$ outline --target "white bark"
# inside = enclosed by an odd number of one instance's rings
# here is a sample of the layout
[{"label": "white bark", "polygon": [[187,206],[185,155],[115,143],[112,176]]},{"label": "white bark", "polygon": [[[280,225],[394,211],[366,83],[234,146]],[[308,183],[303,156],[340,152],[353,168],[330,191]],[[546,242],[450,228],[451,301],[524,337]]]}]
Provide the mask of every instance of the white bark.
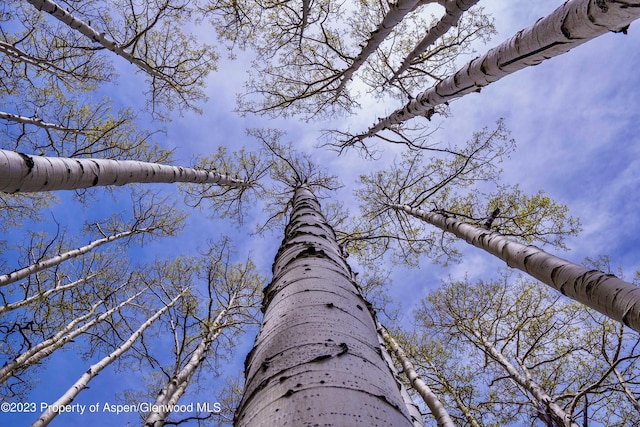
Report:
[{"label": "white bark", "polygon": [[626,31],[627,27],[640,16],[640,0],[570,0],[546,17],[539,20],[532,26],[521,31],[484,55],[473,60],[453,75],[443,80],[431,88],[421,93],[402,108],[380,120],[366,132],[356,138],[361,139],[374,136],[377,132],[415,117],[427,114],[433,107],[453,100],[473,92],[479,92],[481,88],[523,68],[541,63],[545,60],[562,54],[594,38],[611,31],[616,32]]},{"label": "white bark", "polygon": [[405,59],[401,65],[391,78],[389,84],[395,80],[411,66],[412,60],[423,53],[441,37],[448,32],[451,28],[456,26],[462,16],[465,12],[480,0],[447,0],[445,3],[445,15],[436,25],[429,29],[425,36]]},{"label": "white bark", "polygon": [[58,265],[67,260],[81,256],[96,248],[105,244],[121,238],[147,232],[149,229],[141,228],[119,233],[100,239],[94,241],[84,246],[60,254],[51,258],[33,264],[14,271],[8,274],[0,275],[0,286],[5,286],[27,277],[38,272],[54,266]]},{"label": "white bark", "polygon": [[18,371],[23,370],[48,356],[57,349],[72,341],[76,337],[85,332],[98,323],[109,317],[127,305],[144,292],[139,292],[121,303],[117,306],[88,321],[81,326],[75,327],[80,323],[91,318],[97,309],[104,301],[94,304],[88,313],[73,320],[64,328],[52,337],[39,343],[22,353],[13,360],[0,368],[0,384],[2,384],[10,377]]},{"label": "white bark", "polygon": [[44,11],[50,14],[73,29],[80,32],[94,42],[122,57],[138,67],[151,76],[166,80],[167,76],[157,70],[141,59],[136,57],[123,49],[115,41],[108,39],[104,33],[100,33],[81,20],[75,17],[53,1],[49,0],[26,0],[40,11]]},{"label": "white bark", "polygon": [[305,184],[295,190],[291,217],[273,266],[273,280],[264,290],[263,310],[264,315],[260,331],[245,363],[245,384],[244,395],[236,414],[234,426],[239,427],[252,426],[353,425],[411,427],[412,423],[394,377],[382,355],[374,320],[352,279],[352,272],[342,256],[333,231],[321,214],[319,204]]},{"label": "white bark", "polygon": [[25,52],[13,45],[0,41],[0,52],[16,60],[33,65],[45,70],[62,74],[74,74],[70,71],[57,66],[53,63],[29,54]]},{"label": "white bark", "polygon": [[83,130],[69,128],[53,123],[44,122],[42,119],[35,117],[29,117],[21,116],[10,113],[0,111],[0,119],[6,120],[18,123],[25,124],[33,125],[41,128],[48,129],[57,130],[74,133],[83,133]]},{"label": "white bark", "polygon": [[231,178],[217,172],[128,160],[87,159],[33,156],[0,149],[0,191],[8,193],[82,189],[96,186],[123,185],[133,183],[170,183],[179,182],[216,184],[234,187],[245,187],[244,181]]},{"label": "white bark", "polygon": [[426,383],[420,377],[415,370],[411,362],[400,345],[398,343],[381,324],[378,324],[378,329],[382,336],[389,345],[396,355],[402,366],[404,373],[410,382],[411,386],[418,392],[431,411],[439,427],[455,427],[455,424],[439,399]]},{"label": "white bark", "polygon": [[350,66],[341,73],[341,80],[340,84],[336,90],[336,99],[343,90],[346,84],[352,77],[355,72],[364,64],[369,56],[374,53],[377,49],[406,15],[422,5],[436,2],[436,0],[400,0],[390,4],[390,9],[384,17],[382,21],[372,33],[366,44]]},{"label": "white bark", "polygon": [[57,400],[48,407],[35,422],[31,424],[31,427],[42,427],[48,425],[59,413],[54,409],[60,407],[70,404],[81,391],[86,388],[89,381],[129,349],[148,327],[177,302],[184,294],[179,294],[170,302],[164,306],[148,319],[126,340],[115,350],[95,364],[90,366],[88,370]]},{"label": "white bark", "polygon": [[[36,301],[43,299],[54,293],[74,288],[76,286],[89,280],[98,274],[91,274],[86,277],[64,285],[59,284],[52,288],[48,289],[44,291],[18,301],[0,306],[0,314],[17,309],[24,306]],[[4,276],[0,276],[0,280],[1,278]]]},{"label": "white bark", "polygon": [[223,324],[223,320],[231,308],[235,305],[236,295],[231,296],[228,304],[216,317],[213,322],[208,328],[207,334],[202,338],[185,366],[176,373],[162,389],[156,398],[153,406],[159,410],[148,414],[144,422],[143,427],[159,427],[163,426],[166,418],[170,413],[172,408],[183,394],[191,378],[198,368],[204,359],[212,344],[218,337],[222,330]]},{"label": "white bark", "polygon": [[470,330],[494,360],[502,366],[508,373],[510,378],[512,379],[530,393],[538,403],[539,410],[544,410],[547,415],[551,415],[554,421],[560,423],[565,427],[578,427],[578,424],[574,422],[571,418],[560,406],[553,402],[551,397],[546,393],[542,387],[538,384],[528,375],[521,374],[498,349],[489,342],[476,330]]},{"label": "white bark", "polygon": [[640,414],[640,403],[638,399],[637,399],[632,391],[629,387],[627,382],[620,372],[615,368],[612,369],[621,386],[625,394],[630,402]]},{"label": "white bark", "polygon": [[388,345],[380,331],[380,325],[376,318],[375,312],[370,309],[371,313],[374,318],[378,332],[378,339],[384,360],[385,360],[397,383],[405,405],[409,412],[414,427],[424,427],[424,424],[422,414],[409,394],[407,389],[399,378],[399,374],[395,364],[387,348]]},{"label": "white bark", "polygon": [[446,375],[443,375],[433,363],[430,359],[428,362],[431,370],[435,373],[439,380],[446,390],[454,399],[458,408],[463,414],[467,421],[471,427],[482,427],[471,412],[470,409],[463,401],[458,390],[450,384],[448,380]]},{"label": "white bark", "polygon": [[508,266],[525,272],[569,297],[596,310],[640,333],[640,287],[624,281],[615,276],[587,268],[547,253],[537,247],[516,242],[496,232],[492,232],[434,212],[429,212],[403,205],[389,204],[393,209],[400,210],[453,234],[469,243],[490,253],[506,262]]}]

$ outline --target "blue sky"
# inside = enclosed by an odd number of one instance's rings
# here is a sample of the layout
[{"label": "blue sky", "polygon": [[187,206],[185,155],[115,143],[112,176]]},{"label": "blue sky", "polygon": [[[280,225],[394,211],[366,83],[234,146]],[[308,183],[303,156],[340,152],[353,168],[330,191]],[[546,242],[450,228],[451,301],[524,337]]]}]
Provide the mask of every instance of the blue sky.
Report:
[{"label": "blue sky", "polygon": [[[640,190],[640,56],[637,52],[640,41],[640,27],[635,22],[627,35],[607,34],[557,58],[518,72],[487,87],[479,94],[472,94],[451,103],[451,116],[443,120],[435,138],[461,143],[478,130],[504,117],[518,148],[503,165],[503,182],[518,185],[528,192],[543,190],[555,200],[568,205],[571,215],[580,217],[584,231],[568,240],[569,251],[558,255],[576,262],[603,254],[609,254],[613,266],[621,266],[629,277],[640,268]],[[363,96],[363,109],[352,117],[333,121],[305,123],[300,121],[239,116],[233,112],[236,93],[241,90],[248,54],[233,62],[225,61],[223,51],[218,71],[210,76],[207,91],[210,98],[202,116],[190,113],[167,124],[167,136],[159,136],[161,144],[176,148],[176,164],[188,164],[194,155],[212,153],[219,144],[233,149],[256,144],[244,133],[246,127],[277,127],[288,131],[287,137],[300,151],[313,152],[316,160],[337,174],[346,187],[335,194],[355,216],[357,204],[351,193],[358,175],[393,159],[400,150],[387,147],[377,165],[364,161],[353,151],[337,157],[331,152],[314,150],[322,129],[335,128],[363,130],[377,118],[400,107],[398,102],[381,103]],[[225,221],[213,221],[200,211],[191,212],[185,232],[173,240],[163,239],[145,246],[143,258],[166,257],[169,247],[172,253],[189,254],[206,245],[206,239],[226,234],[234,237],[239,258],[250,252],[263,274],[267,275],[282,235],[277,232],[260,237],[250,235],[252,224],[239,229]],[[471,279],[492,276],[503,263],[489,255],[460,243],[465,261],[445,269],[425,260],[414,270],[393,269],[390,293],[402,306],[408,322],[412,305],[447,277],[462,278],[466,273]],[[544,2],[483,0],[479,3],[494,15],[498,33],[485,47],[477,46],[479,55],[553,10],[562,2]],[[91,363],[80,361],[67,351],[52,358],[42,369],[43,384],[30,397],[30,401],[54,401]],[[136,373],[116,373],[110,367],[91,382],[91,388],[82,392],[76,401],[81,403],[115,402],[114,395],[136,384]],[[140,108],[145,101],[139,91],[140,76],[134,77],[131,65],[119,60],[118,67],[121,78],[108,93],[119,104]],[[103,414],[95,419],[76,415],[58,416],[52,426],[73,426],[81,423],[121,425],[137,421],[136,416],[107,418]],[[234,359],[223,371],[223,376],[238,374],[252,340],[250,333],[238,346]],[[57,220],[71,224],[81,215],[91,215],[70,202],[54,210]],[[0,414],[0,425],[25,425],[34,420],[33,416]],[[114,205],[105,198],[95,208],[107,215]],[[197,397],[186,395],[181,402],[193,401]],[[176,191],[170,186],[158,186],[165,191]],[[210,32],[199,29],[205,38]],[[253,214],[259,219],[261,214],[257,209]]]}]

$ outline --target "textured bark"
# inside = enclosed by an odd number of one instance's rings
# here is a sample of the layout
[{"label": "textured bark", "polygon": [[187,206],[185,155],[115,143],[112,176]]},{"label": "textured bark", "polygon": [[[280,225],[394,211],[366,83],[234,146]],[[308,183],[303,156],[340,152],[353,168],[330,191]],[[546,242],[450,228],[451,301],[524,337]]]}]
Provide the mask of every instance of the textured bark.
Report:
[{"label": "textured bark", "polygon": [[390,4],[390,9],[376,29],[372,32],[370,37],[358,55],[350,66],[341,73],[341,82],[336,91],[336,97],[343,91],[346,84],[352,77],[355,72],[364,64],[369,56],[373,54],[389,35],[392,31],[403,19],[406,15],[422,5],[436,2],[436,0],[400,0]]},{"label": "textured bark", "polygon": [[245,362],[245,391],[235,417],[235,426],[284,426],[320,425],[413,426],[395,380],[381,351],[374,319],[353,280],[352,272],[342,256],[333,231],[321,214],[319,204],[307,186],[303,185],[295,190],[290,221],[285,230],[285,237],[273,263],[273,280],[264,290],[263,310],[264,315],[260,331]]},{"label": "textured bark", "polygon": [[494,255],[506,262],[508,266],[525,272],[569,297],[598,311],[615,320],[622,323],[640,333],[640,287],[624,281],[615,276],[581,266],[550,254],[532,245],[525,245],[514,241],[496,232],[492,232],[434,212],[429,212],[403,205],[389,204],[391,208],[402,211],[453,234],[469,243]]},{"label": "textured bark", "polygon": [[176,405],[179,399],[183,394],[191,378],[204,359],[213,342],[217,339],[222,330],[223,324],[223,320],[228,312],[235,304],[235,295],[233,295],[225,309],[221,310],[209,327],[207,332],[200,341],[190,358],[187,364],[169,380],[162,389],[156,398],[153,406],[159,410],[149,413],[144,422],[143,427],[160,427],[164,425],[166,417],[171,413],[171,408]]},{"label": "textured bark", "polygon": [[27,277],[38,272],[54,266],[58,265],[67,260],[78,257],[100,246],[118,239],[146,232],[148,230],[143,228],[136,230],[132,230],[115,234],[101,239],[96,240],[82,247],[67,251],[51,258],[33,264],[28,266],[0,276],[0,286],[5,286]]},{"label": "textured bark", "polygon": [[122,57],[138,67],[150,75],[165,80],[166,76],[141,59],[134,56],[119,46],[115,41],[108,39],[104,33],[100,33],[83,21],[75,17],[53,1],[49,0],[26,0],[39,10],[50,14],[73,29],[80,32],[94,42]]},{"label": "textured bark", "polygon": [[[0,368],[0,384],[2,384],[11,376],[17,372],[37,363],[54,352],[57,349],[72,341],[76,337],[85,332],[98,323],[108,318],[138,297],[143,292],[139,292],[121,303],[117,306],[103,313],[96,317],[94,314],[98,307],[104,303],[103,301],[94,304],[88,313],[71,321],[67,326],[52,337],[35,345],[22,353],[13,360]],[[81,326],[75,327],[85,320],[89,320]]]},{"label": "textured bark", "polygon": [[54,408],[70,404],[81,391],[87,387],[88,382],[113,362],[130,348],[146,329],[179,300],[184,295],[180,294],[149,318],[126,340],[121,345],[108,355],[95,364],[90,366],[88,370],[57,400],[48,407],[35,422],[31,424],[31,427],[42,427],[48,425],[58,414]]},{"label": "textured bark", "polygon": [[455,425],[442,403],[435,394],[416,372],[411,362],[400,345],[388,332],[382,325],[378,324],[378,329],[382,336],[394,352],[403,367],[403,371],[410,382],[411,386],[418,392],[431,411],[439,427],[455,427]]},{"label": "textured bark", "polygon": [[462,16],[465,12],[480,0],[447,0],[445,3],[445,16],[434,26],[429,30],[425,36],[405,59],[399,68],[390,79],[390,83],[396,79],[410,67],[412,60],[423,53],[441,37],[449,31],[453,27],[455,27]]},{"label": "textured bark", "polygon": [[179,182],[216,184],[234,187],[245,187],[244,181],[232,178],[214,171],[201,170],[190,168],[127,160],[83,159],[55,157],[33,156],[0,149],[0,191],[8,193],[82,189],[96,186],[123,185],[133,183],[170,183]]},{"label": "textured bark", "polygon": [[523,68],[541,63],[545,60],[562,54],[592,39],[608,32],[625,32],[630,23],[640,17],[640,0],[570,0],[546,17],[539,20],[532,26],[521,31],[484,55],[473,60],[453,75],[420,94],[400,109],[380,120],[365,133],[356,137],[360,139],[374,136],[377,132],[401,123],[417,116],[428,114],[435,106],[443,104],[473,92],[479,92],[481,88]]}]

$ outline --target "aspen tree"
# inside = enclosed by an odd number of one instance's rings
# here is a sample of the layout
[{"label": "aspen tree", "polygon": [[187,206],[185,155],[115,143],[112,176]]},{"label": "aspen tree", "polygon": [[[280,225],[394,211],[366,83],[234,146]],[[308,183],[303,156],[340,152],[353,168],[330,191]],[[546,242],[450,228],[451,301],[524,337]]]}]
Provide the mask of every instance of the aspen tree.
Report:
[{"label": "aspen tree", "polygon": [[9,311],[15,310],[24,306],[28,305],[45,298],[53,294],[71,289],[97,276],[96,274],[90,274],[83,278],[64,284],[60,281],[53,287],[20,300],[0,306],[0,315]]},{"label": "aspen tree", "polygon": [[[450,22],[446,8],[457,7],[452,0],[445,9],[432,5],[426,5],[406,16],[394,29],[392,34],[370,55],[359,74],[360,80],[370,88],[370,93],[381,101],[394,100],[401,102],[411,99],[418,93],[453,74],[461,64],[460,58],[475,54],[475,50],[479,44],[486,44],[496,32],[492,17],[486,13],[482,7],[467,10],[460,14],[456,26],[442,25],[442,21]],[[441,106],[433,110],[446,116],[448,107]],[[360,26],[359,22],[365,18],[354,14],[354,26]],[[426,38],[427,43],[414,48],[416,43]],[[408,68],[397,74],[403,64],[409,64]],[[424,123],[424,120],[416,120],[412,125]],[[373,13],[362,9],[361,14],[365,15]],[[424,116],[429,119],[434,113],[429,113]],[[402,131],[410,127],[405,125]]]},{"label": "aspen tree", "polygon": [[366,131],[343,142],[343,146],[351,146],[377,134],[384,129],[391,128],[412,118],[426,114],[435,107],[470,93],[477,92],[483,87],[521,69],[538,64],[545,60],[562,54],[592,39],[608,32],[625,32],[631,23],[640,16],[640,2],[636,0],[622,3],[611,0],[570,0],[546,17],[538,21],[531,27],[521,30],[511,38],[466,65],[454,74],[419,94],[402,108],[379,120]]},{"label": "aspen tree", "polygon": [[389,3],[389,8],[381,22],[378,25],[371,33],[369,38],[362,44],[362,50],[357,55],[347,69],[343,70],[340,74],[340,83],[336,89],[336,98],[344,90],[345,86],[355,73],[365,62],[369,56],[373,54],[384,41],[391,33],[396,25],[397,25],[404,19],[406,15],[412,12],[419,7],[431,3],[437,3],[437,0],[399,0],[393,3]]},{"label": "aspen tree", "polygon": [[143,332],[157,320],[161,316],[183,297],[183,292],[175,297],[142,323],[139,328],[135,331],[112,352],[96,363],[90,366],[88,370],[78,378],[78,379],[70,388],[45,410],[35,422],[30,425],[33,427],[39,427],[48,425],[58,414],[55,409],[70,404],[80,392],[86,388],[88,383],[104,369],[120,357],[139,339]]},{"label": "aspen tree", "polygon": [[[7,71],[0,86],[0,92],[8,95],[24,93],[28,89],[36,87],[41,89],[62,87],[72,92],[84,92],[94,90],[98,84],[111,81],[115,74],[112,66],[93,49],[86,49],[86,45],[80,40],[83,36],[64,25],[50,25],[42,14],[33,13],[33,7],[22,1],[12,1],[3,9],[5,19],[12,24],[11,31],[3,31],[0,35],[0,65]],[[60,43],[60,39],[64,39],[64,43]]]},{"label": "aspen tree", "polygon": [[391,372],[380,352],[375,322],[353,282],[351,271],[341,255],[333,231],[323,218],[317,201],[307,186],[300,182],[294,193],[290,223],[286,227],[284,239],[273,266],[274,279],[265,289],[263,305],[264,315],[260,332],[246,361],[246,381],[243,399],[236,414],[235,426],[239,426],[323,423],[349,425],[355,422],[371,425],[411,426],[412,422]]},{"label": "aspen tree", "polygon": [[[262,282],[262,277],[255,273],[253,264],[248,259],[245,263],[231,264],[231,251],[229,239],[224,238],[211,244],[206,254],[192,261],[178,262],[176,268],[186,271],[180,274],[187,276],[194,275],[190,280],[193,291],[169,312],[169,327],[174,338],[174,358],[173,365],[162,369],[163,382],[155,396],[154,407],[159,408],[145,415],[144,426],[157,427],[165,424],[171,414],[171,408],[176,405],[191,384],[195,387],[204,387],[200,379],[214,375],[211,369],[206,368],[221,358],[226,346],[233,348],[236,336],[244,330],[248,325],[258,323],[255,318],[258,305],[257,292]],[[207,288],[201,290],[202,285]]]},{"label": "aspen tree", "polygon": [[[79,5],[80,11],[93,18],[99,29],[93,27],[89,18],[85,21],[51,0],[26,0],[38,10],[45,12],[84,36],[92,49],[87,46],[86,50],[96,50],[105,49],[125,59],[147,74],[151,98],[149,102],[152,113],[159,117],[163,117],[164,113],[159,106],[171,108],[177,107],[181,110],[186,108],[198,110],[195,103],[206,98],[203,91],[205,77],[214,69],[217,57],[211,46],[199,43],[193,35],[184,33],[181,25],[193,17],[194,10],[190,7],[188,1],[179,1],[167,0],[160,2],[145,2],[137,4],[133,2],[116,2],[112,5],[103,5],[101,9],[93,10],[92,5]],[[122,28],[112,28],[113,23],[122,25]]]},{"label": "aspen tree", "polygon": [[38,272],[57,265],[70,259],[81,256],[101,246],[116,240],[133,236],[142,233],[153,232],[155,228],[140,228],[118,233],[93,241],[86,245],[76,249],[64,252],[48,259],[38,262],[6,274],[0,276],[0,286],[4,286],[22,279]]},{"label": "aspen tree", "polygon": [[58,349],[71,342],[77,337],[89,330],[100,322],[110,317],[117,312],[130,304],[144,292],[140,291],[115,306],[100,313],[99,308],[104,305],[105,300],[99,301],[92,305],[91,309],[86,313],[74,319],[70,322],[53,336],[34,345],[0,368],[0,383],[6,382],[10,377],[23,370],[39,362],[50,355]]},{"label": "aspen tree", "polygon": [[11,111],[0,112],[0,117],[5,123],[5,138],[7,142],[2,144],[4,148],[25,153],[33,152],[39,154],[66,157],[90,157],[94,156],[111,159],[123,158],[158,163],[170,162],[171,152],[151,142],[151,138],[156,132],[138,128],[135,123],[136,116],[131,109],[123,108],[114,113],[109,99],[103,98],[97,101],[85,100],[85,96],[68,94],[54,87],[29,89],[16,95],[3,97],[5,101],[4,108]]},{"label": "aspen tree", "polygon": [[[506,276],[498,280],[489,282],[447,281],[426,297],[415,312],[416,332],[422,335],[421,350],[414,353],[423,374],[437,377],[444,394],[454,397],[467,394],[466,410],[482,414],[480,419],[487,424],[494,422],[506,424],[536,416],[549,426],[578,426],[578,420],[585,416],[590,420],[611,425],[628,425],[633,416],[634,406],[627,401],[625,386],[637,387],[630,378],[636,378],[639,353],[636,333],[593,311],[576,302],[564,298],[550,289],[522,279],[514,280]],[[451,363],[460,371],[469,370],[472,374],[465,382],[453,387],[448,383],[456,376],[443,370]],[[616,366],[625,371],[628,381],[622,382],[615,374]],[[450,361],[442,361],[428,354],[436,355],[448,350]],[[442,350],[432,352],[429,347],[438,347]],[[610,403],[615,401],[620,402],[614,408]],[[468,394],[468,389],[475,390],[475,394]]]},{"label": "aspen tree", "polygon": [[82,189],[96,186],[123,185],[133,183],[168,183],[181,182],[210,183],[242,188],[245,184],[242,180],[229,177],[218,172],[129,160],[85,159],[75,159],[56,157],[31,156],[26,154],[0,150],[0,170],[4,172],[0,177],[0,191],[11,193],[16,192],[31,192]]},{"label": "aspen tree", "polygon": [[442,214],[413,208],[407,205],[389,204],[392,209],[404,212],[431,224],[464,240],[468,243],[484,250],[506,262],[508,266],[521,270],[565,295],[590,307],[628,326],[640,333],[640,287],[624,281],[615,276],[581,266],[548,253],[532,245],[526,245],[508,238],[498,233],[474,226]]},{"label": "aspen tree", "polygon": [[[37,250],[38,254],[33,256],[32,263],[9,273],[0,275],[0,287],[16,282],[41,271],[57,266],[66,261],[83,256],[109,243],[124,239],[128,244],[135,238],[144,239],[143,235],[149,238],[174,235],[181,229],[184,219],[181,213],[163,199],[158,199],[150,192],[137,191],[132,194],[132,205],[130,217],[125,219],[118,215],[113,215],[106,219],[85,225],[84,231],[87,235],[92,234],[100,237],[87,244],[73,249],[68,249],[68,245],[60,239],[55,248],[53,246],[54,241],[48,244],[43,252],[36,248],[29,248],[29,253]],[[46,253],[57,248],[58,254],[51,256]]]},{"label": "aspen tree", "polygon": [[389,82],[390,84],[395,80],[411,66],[413,60],[423,53],[441,37],[453,27],[457,26],[460,19],[465,12],[477,3],[479,0],[449,0],[444,2],[445,14],[434,26],[430,28],[424,38],[419,42],[394,73]]},{"label": "aspen tree", "polygon": [[402,348],[398,343],[381,324],[378,323],[378,330],[389,344],[391,348],[402,365],[403,371],[411,385],[422,398],[429,408],[438,425],[444,427],[455,427],[454,423],[441,402],[436,395],[416,372],[410,360]]}]

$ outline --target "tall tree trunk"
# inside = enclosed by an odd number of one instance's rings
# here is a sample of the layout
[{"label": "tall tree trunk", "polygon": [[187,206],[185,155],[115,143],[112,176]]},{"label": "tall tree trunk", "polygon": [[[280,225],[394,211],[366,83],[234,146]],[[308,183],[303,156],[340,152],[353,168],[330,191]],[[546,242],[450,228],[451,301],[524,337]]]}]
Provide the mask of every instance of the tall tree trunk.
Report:
[{"label": "tall tree trunk", "polygon": [[143,60],[133,55],[125,50],[116,42],[107,38],[105,34],[99,32],[83,21],[75,17],[61,6],[50,0],[26,0],[37,9],[48,13],[65,24],[87,37],[92,41],[115,53],[133,64],[151,76],[164,80],[168,80],[168,77]]},{"label": "tall tree trunk", "polygon": [[387,342],[381,333],[379,321],[375,320],[375,312],[374,315],[374,319],[376,322],[376,326],[378,329],[378,341],[384,358],[397,383],[400,390],[400,393],[407,408],[414,427],[425,427],[422,414],[420,410],[413,400],[404,384],[399,377],[399,373],[392,357],[388,350],[388,344]]},{"label": "tall tree trunk", "polygon": [[87,371],[57,400],[48,407],[35,422],[31,424],[31,427],[43,427],[49,424],[58,414],[55,409],[59,407],[69,405],[82,390],[86,388],[89,381],[96,376],[103,370],[129,349],[148,327],[179,300],[183,297],[184,293],[181,293],[155,313],[149,318],[118,347],[108,355],[95,364],[91,365]]},{"label": "tall tree trunk", "polygon": [[320,212],[320,205],[306,184],[295,188],[290,222],[285,229],[285,236],[273,263],[273,280],[264,290],[262,327],[245,362],[245,391],[235,417],[235,426],[322,425],[413,426],[395,380],[383,356],[378,339],[375,321],[353,280],[351,270],[342,256],[333,231]]},{"label": "tall tree trunk", "polygon": [[172,183],[177,182],[200,183],[208,183],[236,187],[245,187],[244,181],[231,178],[218,172],[127,160],[88,159],[35,156],[0,149],[0,191],[8,193],[82,189],[96,186],[123,185],[133,183]]},{"label": "tall tree trunk", "polygon": [[442,403],[435,394],[416,372],[411,362],[400,345],[388,332],[382,325],[378,323],[378,329],[384,339],[388,342],[401,364],[404,372],[411,385],[422,398],[429,408],[439,427],[455,427],[455,425]]},{"label": "tall tree trunk", "polygon": [[402,211],[453,234],[469,243],[494,255],[506,262],[508,266],[519,269],[571,298],[596,310],[640,333],[640,287],[624,281],[615,276],[581,266],[550,254],[532,245],[525,245],[514,241],[496,232],[492,232],[435,212],[429,212],[399,204],[388,204],[391,208]]},{"label": "tall tree trunk", "polygon": [[372,32],[370,37],[366,42],[361,51],[350,66],[341,73],[341,80],[340,84],[336,90],[336,98],[340,95],[347,83],[358,69],[366,62],[367,58],[373,54],[389,35],[392,31],[403,19],[408,14],[420,6],[429,3],[433,3],[437,0],[399,0],[390,4],[390,8],[376,29]]},{"label": "tall tree trunk", "polygon": [[631,22],[640,17],[640,0],[630,0],[623,2],[611,0],[570,0],[546,17],[538,21],[532,26],[521,31],[484,55],[473,60],[454,74],[421,93],[402,108],[380,120],[366,132],[357,136],[346,145],[373,136],[380,131],[418,116],[427,114],[434,107],[473,92],[479,92],[481,88],[523,68],[538,64],[545,60],[562,54],[592,39],[608,32],[625,32]]},{"label": "tall tree trunk", "polygon": [[95,240],[86,245],[60,254],[19,269],[7,274],[0,275],[0,286],[5,286],[51,267],[58,265],[67,260],[75,258],[85,254],[98,247],[118,239],[150,231],[152,229],[142,228],[140,229],[135,229],[119,233],[100,239]]},{"label": "tall tree trunk", "polygon": [[45,298],[52,294],[73,288],[97,276],[96,272],[88,275],[88,276],[70,283],[63,285],[60,282],[53,287],[24,298],[24,299],[16,301],[12,303],[7,303],[1,306],[0,307],[0,315],[6,312],[14,310],[34,302]]},{"label": "tall tree trunk", "polygon": [[430,369],[433,371],[444,388],[453,398],[459,410],[461,411],[467,422],[472,427],[482,427],[480,423],[476,419],[469,407],[463,400],[459,390],[450,383],[447,377],[447,374],[443,374],[433,363],[430,359],[428,361]]},{"label": "tall tree trunk", "polygon": [[[4,384],[10,377],[32,365],[37,363],[77,337],[88,330],[95,325],[110,317],[121,309],[129,304],[145,291],[141,291],[132,296],[118,305],[106,311],[98,316],[94,314],[98,307],[105,302],[101,301],[93,305],[89,312],[73,320],[52,337],[39,343],[28,349],[0,368],[0,384]],[[77,325],[86,320],[89,320],[81,326]]]},{"label": "tall tree trunk", "polygon": [[478,340],[480,344],[488,354],[508,372],[510,378],[512,379],[534,397],[537,403],[538,416],[546,423],[548,427],[578,427],[578,424],[574,422],[568,414],[558,405],[551,398],[539,384],[535,382],[527,372],[523,376],[516,368],[497,348],[481,335],[478,331],[467,328],[463,326],[464,330],[471,332]]},{"label": "tall tree trunk", "polygon": [[223,320],[229,311],[234,308],[236,301],[236,294],[234,294],[227,305],[216,317],[211,325],[207,326],[207,331],[198,344],[187,364],[174,375],[164,386],[157,396],[153,406],[157,410],[149,413],[144,422],[143,427],[160,427],[164,425],[166,417],[171,413],[171,407],[177,404],[178,400],[183,394],[191,378],[197,369],[204,360],[212,344],[218,337],[222,331],[224,324]]},{"label": "tall tree trunk", "polygon": [[22,124],[27,124],[36,126],[41,128],[48,129],[56,130],[79,134],[84,133],[83,130],[70,128],[58,124],[45,122],[41,118],[37,117],[27,117],[5,112],[0,111],[0,119]]},{"label": "tall tree trunk", "polygon": [[405,59],[401,65],[391,78],[389,84],[395,80],[411,66],[411,61],[423,53],[441,37],[449,31],[453,27],[455,27],[462,16],[465,12],[480,0],[447,0],[445,3],[445,14],[436,25],[429,29],[425,36]]}]

